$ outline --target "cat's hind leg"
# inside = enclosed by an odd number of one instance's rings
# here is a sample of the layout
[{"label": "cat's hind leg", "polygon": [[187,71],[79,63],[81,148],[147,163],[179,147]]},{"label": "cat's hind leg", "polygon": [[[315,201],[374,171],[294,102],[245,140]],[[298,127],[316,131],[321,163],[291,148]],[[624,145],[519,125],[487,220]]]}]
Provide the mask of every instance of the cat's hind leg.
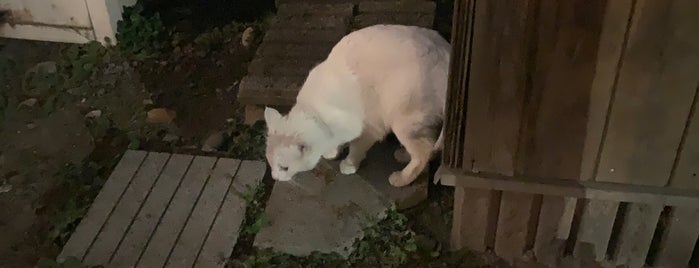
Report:
[{"label": "cat's hind leg", "polygon": [[341,173],[347,175],[355,173],[366,156],[367,151],[371,148],[373,144],[379,140],[376,135],[372,135],[364,132],[357,138],[349,143],[349,152],[346,158],[340,162],[340,169]]},{"label": "cat's hind leg", "polygon": [[435,141],[431,124],[424,122],[417,122],[409,120],[396,120],[397,122],[393,128],[393,132],[409,154],[410,160],[403,170],[392,173],[389,178],[389,183],[395,187],[402,187],[408,185],[413,182],[426,167],[431,157]]}]

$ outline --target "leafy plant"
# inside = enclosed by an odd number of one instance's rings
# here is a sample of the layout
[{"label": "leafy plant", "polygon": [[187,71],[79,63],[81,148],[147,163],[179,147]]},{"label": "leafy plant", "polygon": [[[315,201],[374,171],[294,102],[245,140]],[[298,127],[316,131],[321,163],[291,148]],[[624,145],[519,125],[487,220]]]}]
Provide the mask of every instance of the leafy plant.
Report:
[{"label": "leafy plant", "polygon": [[134,55],[138,60],[142,60],[158,56],[160,51],[165,46],[163,40],[165,36],[163,33],[164,27],[159,14],[156,13],[151,16],[146,16],[142,15],[143,8],[139,3],[132,7],[125,7],[123,15],[124,19],[118,23],[118,32],[116,36],[119,41],[118,46],[121,50]]},{"label": "leafy plant", "polygon": [[266,139],[265,136],[266,126],[264,121],[259,121],[251,125],[246,125],[240,120],[231,121],[226,131],[228,138],[224,144],[228,149],[228,153],[234,158],[254,160],[264,159]]}]

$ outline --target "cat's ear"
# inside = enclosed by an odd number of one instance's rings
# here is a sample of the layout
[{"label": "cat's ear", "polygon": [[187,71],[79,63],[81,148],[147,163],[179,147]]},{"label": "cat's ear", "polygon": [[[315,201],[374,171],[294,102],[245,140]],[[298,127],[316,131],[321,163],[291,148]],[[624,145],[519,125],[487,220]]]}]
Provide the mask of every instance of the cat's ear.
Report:
[{"label": "cat's ear", "polygon": [[276,109],[268,107],[265,107],[264,116],[265,120],[268,130],[269,133],[274,133],[278,124],[279,121],[281,120],[282,116]]}]

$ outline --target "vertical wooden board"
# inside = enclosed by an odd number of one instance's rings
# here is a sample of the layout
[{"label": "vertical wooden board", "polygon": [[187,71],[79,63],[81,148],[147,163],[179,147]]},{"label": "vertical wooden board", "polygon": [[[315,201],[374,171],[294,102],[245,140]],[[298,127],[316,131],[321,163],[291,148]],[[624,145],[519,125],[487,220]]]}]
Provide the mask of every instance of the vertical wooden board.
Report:
[{"label": "vertical wooden board", "polygon": [[133,267],[136,263],[147,242],[175,192],[180,183],[194,156],[186,155],[172,155],[155,185],[151,193],[145,201],[142,208],[134,220],[115,253],[113,258],[110,262],[110,266],[119,267]]},{"label": "vertical wooden board", "polygon": [[230,257],[238,238],[240,229],[245,217],[246,210],[248,205],[244,197],[246,195],[253,195],[258,187],[262,187],[260,183],[265,174],[267,166],[265,162],[257,161],[243,161],[235,177],[220,209],[220,213],[216,218],[194,266],[197,267],[223,267]]},{"label": "vertical wooden board", "polygon": [[689,262],[696,243],[699,236],[699,208],[695,207],[677,207],[673,208],[668,226],[666,227],[666,231],[656,259],[655,267],[688,267]]},{"label": "vertical wooden board", "polygon": [[608,245],[619,206],[619,203],[614,201],[589,200],[584,209],[580,222],[574,253],[575,256],[582,259],[593,259],[597,261],[601,261],[605,259]]},{"label": "vertical wooden board", "polygon": [[74,257],[82,259],[95,238],[106,221],[128,185],[146,157],[147,153],[143,151],[137,151],[127,150],[115,168],[94,200],[89,210],[67,242],[57,259],[60,263],[68,257]]},{"label": "vertical wooden board", "polygon": [[597,180],[610,182],[664,186],[668,181],[699,79],[699,36],[696,29],[696,19],[699,15],[699,1],[689,0],[664,1],[659,0],[639,0],[636,5],[630,30],[628,44],[621,67],[601,156]]},{"label": "vertical wooden board", "polygon": [[214,220],[220,212],[220,208],[231,185],[234,177],[239,170],[240,160],[220,158],[217,162],[214,170],[207,182],[205,187],[182,231],[179,236],[167,262],[167,267],[191,267],[193,266],[212,225]]},{"label": "vertical wooden board", "polygon": [[193,208],[196,201],[202,190],[212,168],[216,162],[216,158],[198,156],[193,161],[161,220],[142,253],[136,266],[145,268],[154,267],[162,267],[165,263],[170,252],[173,247],[180,232],[183,228]]},{"label": "vertical wooden board", "polygon": [[485,190],[461,187],[457,187],[455,191],[454,204],[454,212],[452,228],[452,248],[457,249],[466,248],[477,251],[482,252],[493,246],[500,198],[499,192],[489,190]]},{"label": "vertical wooden board", "polygon": [[535,204],[535,195],[525,193],[507,192],[503,192],[501,201],[496,233],[495,246],[495,251],[497,255],[503,258],[512,264],[521,259],[524,253],[531,244],[530,240],[533,240],[534,230],[533,226],[536,222],[532,222],[533,217],[538,219],[538,214],[533,215],[533,208],[539,204]]},{"label": "vertical wooden board", "polygon": [[556,267],[558,264],[558,260],[562,255],[566,242],[569,237],[576,206],[577,198],[550,196],[544,196],[542,201],[534,246],[534,253],[538,261],[551,267]]},{"label": "vertical wooden board", "polygon": [[614,262],[618,265],[625,265],[630,268],[643,268],[649,250],[659,217],[663,209],[663,206],[655,205],[631,203],[627,207],[622,228],[617,242],[618,246],[614,254]]},{"label": "vertical wooden board", "polygon": [[589,104],[583,154],[581,161],[580,180],[593,180],[599,154],[600,146],[603,139],[603,135],[616,76],[621,62],[621,56],[625,43],[625,37],[632,8],[633,0],[608,0],[604,15],[604,19],[597,52],[595,71],[590,91]]},{"label": "vertical wooden board", "polygon": [[119,200],[109,218],[104,225],[95,239],[94,243],[88,251],[83,261],[86,265],[103,265],[108,263],[123,237],[132,222],[134,217],[139,211],[143,202],[148,196],[152,187],[157,180],[163,168],[170,158],[170,154],[164,153],[154,153],[150,152],[133,179]]},{"label": "vertical wooden board", "polygon": [[697,107],[699,104],[699,86],[698,86],[692,107],[683,138],[683,142],[677,157],[677,167],[676,167],[670,182],[670,186],[675,188],[699,190],[699,116],[697,113]]},{"label": "vertical wooden board", "polygon": [[533,71],[532,92],[524,114],[528,119],[523,124],[526,130],[523,134],[530,137],[520,143],[530,143],[525,150],[526,165],[523,172],[529,176],[566,179],[578,179],[579,175],[586,130],[589,104],[590,91],[596,70],[596,59],[602,29],[606,0],[572,0],[566,1],[542,0],[540,4],[537,29],[538,36],[535,67]]},{"label": "vertical wooden board", "polygon": [[530,9],[534,1],[516,1],[496,0],[494,1],[476,1],[473,43],[473,50],[468,89],[468,99],[465,150],[465,162],[473,164],[472,171],[514,175],[515,156],[518,145],[521,114],[526,84],[526,65],[528,54],[528,38],[527,25],[531,15]]},{"label": "vertical wooden board", "polygon": [[122,20],[122,15],[123,7],[121,1],[107,0],[95,0],[91,1],[85,1],[90,14],[90,22],[95,34],[95,41],[105,44],[108,38],[111,44],[116,44],[117,22]]}]

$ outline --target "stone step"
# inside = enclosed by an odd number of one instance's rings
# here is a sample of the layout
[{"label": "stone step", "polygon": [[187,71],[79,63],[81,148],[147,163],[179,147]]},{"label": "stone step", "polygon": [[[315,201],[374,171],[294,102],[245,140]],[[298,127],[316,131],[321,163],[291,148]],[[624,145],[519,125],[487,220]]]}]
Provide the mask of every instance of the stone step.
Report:
[{"label": "stone step", "polygon": [[302,3],[298,3],[298,1],[290,1],[286,3],[281,3],[277,5],[277,16],[282,16],[282,17],[298,15],[312,15],[316,16],[321,15],[337,15],[349,17],[353,15],[355,4],[343,2],[341,3],[309,3],[305,1]]},{"label": "stone step", "polygon": [[418,0],[404,0],[400,1],[368,1],[359,3],[357,9],[359,13],[382,13],[386,14],[401,13],[423,13],[434,14],[436,7],[436,3],[432,1]]},{"label": "stone step", "polygon": [[274,77],[266,76],[248,75],[241,80],[237,100],[244,105],[267,105],[290,106],[294,104],[299,90],[305,80],[305,76],[292,76]]},{"label": "stone step", "polygon": [[314,61],[321,61],[325,59],[335,44],[334,42],[318,43],[307,43],[303,44],[295,43],[273,43],[263,43],[258,49],[256,53],[259,58],[276,58],[281,60],[290,59],[302,59]]},{"label": "stone step", "polygon": [[272,21],[272,28],[281,29],[295,28],[302,29],[340,29],[340,31],[345,31],[349,26],[351,20],[350,16],[338,15],[312,16],[313,15],[291,15],[287,16],[276,16]]},{"label": "stone step", "polygon": [[253,60],[248,67],[248,75],[263,76],[306,76],[310,70],[321,61],[302,59],[293,59],[281,60],[265,58],[258,58]]},{"label": "stone step", "polygon": [[369,13],[357,15],[355,18],[355,29],[359,29],[378,24],[396,24],[416,26],[430,28],[433,26],[434,18],[434,14],[422,13],[401,13],[389,14]]},{"label": "stone step", "polygon": [[302,30],[296,29],[277,29],[269,29],[263,38],[263,42],[282,42],[299,44],[300,43],[336,43],[343,37],[346,35],[347,31],[330,30],[322,29],[306,29]]}]

